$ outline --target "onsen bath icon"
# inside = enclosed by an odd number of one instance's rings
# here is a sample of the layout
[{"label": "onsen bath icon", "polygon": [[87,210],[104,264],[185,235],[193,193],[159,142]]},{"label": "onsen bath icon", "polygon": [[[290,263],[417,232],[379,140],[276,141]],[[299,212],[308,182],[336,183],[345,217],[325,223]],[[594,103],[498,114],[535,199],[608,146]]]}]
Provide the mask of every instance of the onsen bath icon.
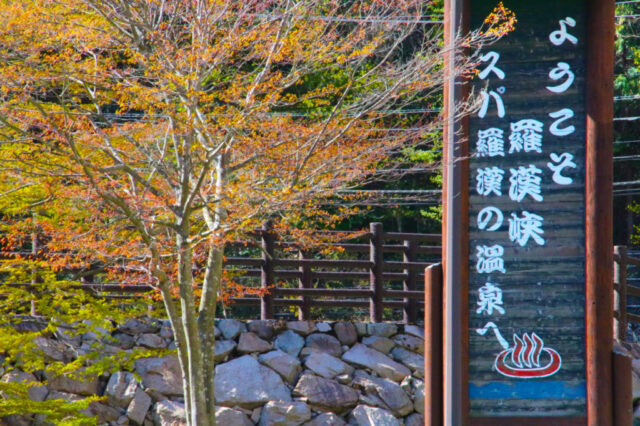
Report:
[{"label": "onsen bath icon", "polygon": [[535,333],[531,333],[531,337],[527,332],[523,335],[522,340],[517,334],[513,334],[514,346],[510,347],[506,340],[503,338],[494,323],[490,322],[483,328],[476,331],[483,336],[491,327],[504,350],[499,353],[495,361],[494,366],[499,373],[505,376],[517,378],[530,379],[548,377],[556,373],[560,370],[562,363],[560,355],[553,349],[544,346],[543,340]]}]

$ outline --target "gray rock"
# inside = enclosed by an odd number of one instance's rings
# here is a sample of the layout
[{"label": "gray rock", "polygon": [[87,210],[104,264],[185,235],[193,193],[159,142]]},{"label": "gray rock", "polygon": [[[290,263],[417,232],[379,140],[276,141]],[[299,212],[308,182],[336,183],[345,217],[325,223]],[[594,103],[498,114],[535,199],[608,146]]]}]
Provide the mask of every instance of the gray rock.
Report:
[{"label": "gray rock", "polygon": [[273,336],[275,332],[274,327],[274,321],[268,320],[252,320],[254,321],[249,321],[248,326],[248,330],[255,333],[259,337],[266,340],[270,340]]},{"label": "gray rock", "polygon": [[362,339],[362,343],[380,352],[387,354],[395,347],[394,341],[390,339],[385,337],[373,336],[367,336]]},{"label": "gray rock", "polygon": [[59,361],[65,363],[71,362],[76,356],[71,347],[61,342],[51,339],[39,336],[33,340],[36,346],[36,351],[41,351],[46,361],[50,362],[53,361]]},{"label": "gray rock", "polygon": [[122,410],[117,408],[111,407],[107,405],[102,404],[98,402],[92,402],[88,408],[88,415],[92,417],[97,417],[98,424],[104,424],[110,422],[116,421],[122,414]]},{"label": "gray rock", "polygon": [[424,426],[424,416],[418,413],[414,413],[405,418],[404,422],[404,426]]},{"label": "gray rock", "polygon": [[326,352],[333,356],[340,357],[342,354],[342,347],[338,339],[330,335],[326,334],[319,333],[315,333],[310,335],[306,339],[306,346],[318,351]]},{"label": "gray rock", "polygon": [[304,424],[304,426],[342,426],[347,425],[342,418],[333,413],[321,413],[310,421]]},{"label": "gray rock", "polygon": [[132,349],[135,344],[135,339],[131,335],[124,333],[115,333],[111,338],[114,344],[114,345],[118,346],[123,349]]},{"label": "gray rock", "polygon": [[[32,423],[33,415],[9,415],[4,417],[0,417],[0,426],[30,426]],[[36,420],[41,416],[37,416]]]},{"label": "gray rock", "polygon": [[240,336],[239,342],[237,348],[239,352],[244,354],[248,353],[257,352],[261,353],[269,351],[273,348],[272,344],[262,339],[252,332],[243,332]]},{"label": "gray rock", "polygon": [[151,398],[145,392],[138,388],[136,392],[134,397],[128,406],[126,414],[129,419],[136,424],[141,424],[144,422],[147,412],[151,406],[152,402]]},{"label": "gray rock", "polygon": [[305,343],[304,339],[292,330],[288,330],[278,335],[275,341],[275,348],[279,349],[295,357],[297,357]]},{"label": "gray rock", "polygon": [[236,342],[233,340],[223,340],[215,342],[215,361],[218,362],[223,360],[234,350],[236,346]]},{"label": "gray rock", "polygon": [[356,405],[359,398],[359,393],[355,390],[349,387],[328,379],[322,378],[308,373],[302,375],[293,391],[293,396],[305,397],[307,402],[312,408],[324,411],[331,411],[340,414],[345,410]]},{"label": "gray rock", "polygon": [[399,385],[389,380],[380,378],[358,376],[354,380],[352,385],[365,391],[367,395],[371,395],[377,397],[384,403],[384,407],[390,410],[396,416],[401,417],[410,414],[414,409],[414,403]]},{"label": "gray rock", "polygon": [[133,374],[126,372],[117,372],[112,374],[107,384],[104,394],[109,397],[109,401],[114,405],[124,408],[128,406],[135,395],[137,387],[137,382]]},{"label": "gray rock", "polygon": [[287,324],[287,328],[294,331],[302,336],[306,336],[318,330],[314,322],[310,321],[288,321]]},{"label": "gray rock", "polygon": [[159,426],[187,426],[184,404],[176,401],[165,400],[155,404],[153,411],[153,415],[154,423]]},{"label": "gray rock", "polygon": [[170,320],[164,320],[163,319],[161,328],[159,334],[162,338],[169,340],[173,339],[174,335],[173,336],[173,331]]},{"label": "gray rock", "polygon": [[139,374],[142,379],[142,385],[146,388],[151,388],[165,395],[172,396],[183,395],[182,378],[180,366],[177,356],[170,355],[158,358],[143,358],[135,360],[135,371]]},{"label": "gray rock", "polygon": [[83,320],[84,328],[89,330],[82,334],[82,340],[90,342],[93,341],[101,341],[107,337],[109,337],[113,328],[112,323],[97,322],[99,321]]},{"label": "gray rock", "polygon": [[389,412],[383,409],[375,407],[371,407],[366,405],[359,405],[349,414],[349,421],[354,423],[359,426],[401,426],[401,423]]},{"label": "gray rock", "polygon": [[405,325],[404,327],[404,331],[405,333],[413,336],[418,337],[424,340],[425,336],[424,331],[424,327],[420,327],[415,325]]},{"label": "gray rock", "polygon": [[368,331],[367,330],[367,323],[361,322],[355,322],[354,325],[356,329],[358,336],[363,336],[367,335]]},{"label": "gray rock", "polygon": [[222,426],[230,425],[237,426],[253,426],[254,424],[247,415],[237,410],[232,409],[227,407],[220,407],[216,406],[215,412],[216,418],[216,424]]},{"label": "gray rock", "polygon": [[334,325],[334,330],[337,337],[341,344],[351,346],[357,342],[358,334],[356,328],[353,323],[349,322],[339,322]]},{"label": "gray rock", "polygon": [[162,323],[158,320],[145,318],[143,319],[130,319],[120,326],[118,327],[118,331],[132,335],[137,335],[147,333],[155,333],[159,331],[162,325]]},{"label": "gray rock", "polygon": [[413,393],[414,407],[415,411],[421,414],[425,414],[425,408],[424,406],[425,400],[424,382],[420,380],[413,380]]},{"label": "gray rock", "polygon": [[218,327],[216,326],[214,326],[214,337],[217,339],[221,334],[221,333]]},{"label": "gray rock", "polygon": [[290,392],[279,375],[269,368],[262,365],[251,356],[246,355],[215,367],[215,396],[217,404],[228,406],[233,406],[237,405],[244,408],[253,409],[271,400],[291,401]]},{"label": "gray rock", "polygon": [[261,415],[262,409],[262,407],[259,407],[252,410],[252,413],[250,417],[251,421],[255,424],[258,423]]},{"label": "gray rock", "polygon": [[[26,384],[31,383],[40,383],[32,373],[15,370],[16,371],[11,371],[3,375],[0,382],[5,383],[22,383]],[[30,386],[27,391],[27,394],[30,400],[37,401],[44,401],[49,391],[47,387],[43,385],[38,386]],[[1,397],[7,398],[7,396],[2,392],[0,392]]]},{"label": "gray rock", "polygon": [[336,378],[334,377],[345,374],[349,375],[355,371],[353,367],[337,358],[325,352],[314,352],[309,356],[308,356],[304,362],[306,367],[316,374],[328,379]]},{"label": "gray rock", "polygon": [[420,338],[406,334],[399,334],[395,336],[393,340],[397,345],[402,347],[406,349],[420,354],[424,354],[424,340]]},{"label": "gray rock", "polygon": [[98,393],[99,381],[96,376],[88,375],[86,376],[82,373],[86,370],[80,367],[74,374],[77,379],[67,375],[54,376],[49,373],[45,373],[48,383],[48,388],[51,390],[79,395],[94,395]]},{"label": "gray rock", "polygon": [[263,364],[277,372],[287,383],[292,384],[294,383],[301,370],[301,365],[298,359],[280,350],[277,350],[260,355],[258,359]]},{"label": "gray rock", "polygon": [[414,372],[414,376],[421,378],[425,377],[424,376],[424,356],[412,352],[400,347],[397,347],[392,350],[391,355],[395,360],[400,362],[409,368]]},{"label": "gray rock", "polygon": [[74,347],[79,347],[82,343],[82,335],[78,332],[76,328],[70,325],[64,324],[60,324],[57,328],[54,333],[56,339]]},{"label": "gray rock", "polygon": [[385,378],[389,378],[399,383],[405,377],[410,375],[411,371],[406,367],[394,361],[382,353],[361,344],[356,344],[342,356],[342,360],[356,365],[368,368],[374,371],[379,375]]},{"label": "gray rock", "polygon": [[155,349],[166,348],[166,343],[163,338],[156,334],[145,333],[145,334],[140,335],[136,341],[136,345],[140,346]]},{"label": "gray rock", "polygon": [[332,330],[331,325],[327,322],[317,322],[316,325],[318,331],[323,333],[327,333],[331,331]]},{"label": "gray rock", "polygon": [[307,421],[311,418],[311,409],[303,402],[294,402],[270,401],[263,407],[259,423],[259,426],[297,426]]},{"label": "gray rock", "polygon": [[23,315],[25,316],[14,317],[11,325],[14,330],[19,333],[40,332],[47,328],[48,324],[48,320],[45,318],[40,318],[34,317],[27,315]]},{"label": "gray rock", "polygon": [[247,331],[246,326],[243,322],[237,320],[231,319],[223,319],[218,323],[218,327],[225,339],[234,339],[242,332]]},{"label": "gray rock", "polygon": [[397,325],[389,323],[368,323],[367,326],[367,334],[371,335],[383,337],[391,337],[397,333]]}]

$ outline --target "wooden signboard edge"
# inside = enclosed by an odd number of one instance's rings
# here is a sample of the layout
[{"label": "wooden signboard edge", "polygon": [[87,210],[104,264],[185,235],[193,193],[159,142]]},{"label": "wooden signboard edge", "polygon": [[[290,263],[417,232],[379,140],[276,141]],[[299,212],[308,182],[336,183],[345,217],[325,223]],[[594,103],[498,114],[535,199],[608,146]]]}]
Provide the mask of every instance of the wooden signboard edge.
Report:
[{"label": "wooden signboard edge", "polygon": [[612,394],[613,309],[613,234],[613,78],[615,19],[615,0],[588,0],[587,21],[587,47],[586,124],[587,136],[585,193],[586,271],[586,322],[587,416],[589,425],[607,426],[613,423]]},{"label": "wooden signboard edge", "polygon": [[458,79],[455,74],[457,55],[465,53],[458,50],[457,37],[468,34],[470,26],[470,0],[445,0],[444,36],[446,49],[445,56],[444,109],[444,129],[443,220],[442,224],[443,248],[443,332],[443,424],[449,426],[468,424],[469,401],[468,396],[468,248],[469,241],[468,222],[469,191],[468,187],[469,171],[469,126],[468,117],[457,118],[455,108],[468,98],[469,84]]},{"label": "wooden signboard edge", "polygon": [[443,366],[444,408],[443,424],[448,426],[497,424],[525,426],[530,425],[548,425],[550,421],[559,425],[611,425],[613,420],[612,401],[613,302],[612,279],[613,127],[613,46],[615,30],[615,0],[588,0],[587,22],[587,75],[586,98],[587,141],[585,195],[586,275],[587,417],[559,418],[470,418],[468,395],[468,221],[469,132],[468,119],[455,119],[455,106],[466,98],[469,84],[458,81],[449,69],[456,61],[455,39],[457,35],[469,33],[470,0],[445,0],[444,34],[447,50],[445,58],[444,116],[443,235],[443,259],[444,307]]}]

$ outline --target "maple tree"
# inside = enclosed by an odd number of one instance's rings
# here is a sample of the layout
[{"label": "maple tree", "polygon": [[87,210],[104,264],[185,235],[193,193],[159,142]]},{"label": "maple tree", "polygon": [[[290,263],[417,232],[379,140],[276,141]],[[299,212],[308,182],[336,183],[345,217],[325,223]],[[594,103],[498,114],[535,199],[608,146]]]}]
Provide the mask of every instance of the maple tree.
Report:
[{"label": "maple tree", "polygon": [[[298,235],[299,230],[335,224],[356,209],[326,205],[327,198],[345,196],[338,191],[378,178],[377,167],[393,168],[394,154],[437,130],[438,118],[401,115],[403,108],[428,107],[442,85],[439,28],[424,24],[430,3],[416,0],[298,1],[132,0],[3,0],[0,15],[0,163],[2,174],[0,208],[5,216],[3,245],[8,253],[25,246],[29,233],[41,234],[47,247],[36,257],[17,255],[5,259],[6,281],[35,283],[45,289],[77,279],[83,271],[120,282],[152,285],[161,298],[173,330],[184,381],[185,403],[189,425],[214,425],[214,318],[223,280],[224,243],[241,237],[270,219],[277,233]],[[513,26],[514,17],[503,7],[462,45],[472,49],[501,36]],[[50,312],[54,291],[48,300],[22,290],[22,297],[31,297],[39,312]],[[82,318],[83,303],[69,302],[66,308]],[[116,315],[104,304],[100,309],[104,315]],[[473,58],[458,71],[468,73]]]}]

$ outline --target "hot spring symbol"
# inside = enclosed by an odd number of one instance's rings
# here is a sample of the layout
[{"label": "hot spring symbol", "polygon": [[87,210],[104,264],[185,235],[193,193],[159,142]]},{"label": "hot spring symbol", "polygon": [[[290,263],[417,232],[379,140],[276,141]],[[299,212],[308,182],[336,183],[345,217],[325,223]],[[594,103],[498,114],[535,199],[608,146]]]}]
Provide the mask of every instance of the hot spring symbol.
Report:
[{"label": "hot spring symbol", "polygon": [[509,344],[502,336],[496,325],[492,322],[488,322],[484,327],[476,330],[478,334],[485,335],[489,329],[493,330],[496,337],[503,349],[497,356],[494,363],[495,369],[503,376],[524,379],[532,379],[548,377],[553,375],[560,370],[562,363],[561,357],[556,350],[544,346],[543,340],[535,333],[524,333],[521,339],[517,334],[513,334],[514,346],[510,347]]}]

